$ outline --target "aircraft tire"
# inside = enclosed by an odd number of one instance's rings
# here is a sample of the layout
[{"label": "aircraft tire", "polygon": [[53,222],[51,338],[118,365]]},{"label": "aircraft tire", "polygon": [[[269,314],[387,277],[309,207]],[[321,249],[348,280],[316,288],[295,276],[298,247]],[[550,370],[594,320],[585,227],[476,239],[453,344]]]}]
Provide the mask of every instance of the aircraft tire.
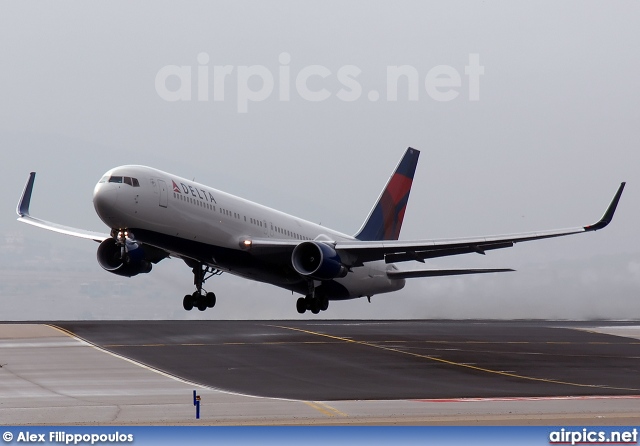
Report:
[{"label": "aircraft tire", "polygon": [[298,313],[303,314],[306,312],[307,308],[307,303],[305,298],[304,297],[300,297],[296,302],[296,308],[298,312]]},{"label": "aircraft tire", "polygon": [[320,305],[320,309],[321,311],[325,311],[327,310],[329,305],[329,301],[328,298],[325,297],[320,300],[321,304]]},{"label": "aircraft tire", "polygon": [[215,306],[216,302],[216,297],[214,293],[212,292],[207,292],[205,299],[206,297],[207,306],[208,308],[212,308]]},{"label": "aircraft tire", "polygon": [[184,299],[183,300],[183,308],[187,311],[189,311],[193,309],[193,299],[191,295],[185,295]]},{"label": "aircraft tire", "polygon": [[198,298],[197,307],[200,312],[201,311],[205,311],[208,307],[206,300],[203,298],[199,299]]}]

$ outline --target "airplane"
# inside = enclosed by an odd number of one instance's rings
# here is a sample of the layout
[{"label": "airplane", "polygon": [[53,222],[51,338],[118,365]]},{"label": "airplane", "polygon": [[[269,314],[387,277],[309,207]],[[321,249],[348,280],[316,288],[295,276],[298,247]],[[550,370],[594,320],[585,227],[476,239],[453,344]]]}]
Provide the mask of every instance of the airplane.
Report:
[{"label": "airplane", "polygon": [[596,231],[604,228],[611,222],[626,183],[622,182],[602,218],[594,224],[566,229],[493,236],[439,240],[398,240],[420,152],[409,146],[396,167],[362,226],[354,236],[348,235],[169,173],[145,166],[125,165],[108,170],[94,187],[93,202],[96,213],[110,230],[110,234],[81,230],[32,217],[29,210],[36,173],[31,171],[17,207],[18,221],[61,233],[99,242],[97,257],[99,265],[108,272],[127,277],[150,272],[153,265],[166,258],[181,258],[193,271],[195,291],[183,297],[185,311],[197,307],[201,312],[216,305],[216,295],[202,288],[207,279],[226,272],[244,278],[271,284],[300,295],[295,304],[300,315],[309,310],[314,314],[327,310],[329,302],[364,297],[400,290],[410,278],[492,273],[514,271],[506,268],[476,269],[399,269],[397,263],[472,253],[484,254],[488,251],[511,247],[517,243]]}]

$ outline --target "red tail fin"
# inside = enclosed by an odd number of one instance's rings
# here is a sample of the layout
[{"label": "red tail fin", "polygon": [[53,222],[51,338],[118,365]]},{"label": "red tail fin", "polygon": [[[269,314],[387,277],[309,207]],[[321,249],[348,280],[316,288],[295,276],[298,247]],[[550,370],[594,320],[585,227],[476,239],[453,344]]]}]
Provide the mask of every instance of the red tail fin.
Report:
[{"label": "red tail fin", "polygon": [[414,148],[409,147],[385,187],[367,219],[355,237],[360,240],[398,240],[414,175],[420,152]]}]

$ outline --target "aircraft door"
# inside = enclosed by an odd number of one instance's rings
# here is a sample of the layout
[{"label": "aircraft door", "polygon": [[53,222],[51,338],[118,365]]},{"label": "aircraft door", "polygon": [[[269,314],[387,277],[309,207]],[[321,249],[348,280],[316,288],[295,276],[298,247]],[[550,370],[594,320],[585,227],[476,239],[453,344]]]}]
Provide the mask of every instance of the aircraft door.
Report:
[{"label": "aircraft door", "polygon": [[267,235],[268,235],[268,230],[267,221],[265,220],[263,220],[264,230],[264,234]]},{"label": "aircraft door", "polygon": [[164,180],[158,179],[158,181],[160,192],[159,206],[162,207],[166,208],[168,205],[168,191],[166,182]]}]

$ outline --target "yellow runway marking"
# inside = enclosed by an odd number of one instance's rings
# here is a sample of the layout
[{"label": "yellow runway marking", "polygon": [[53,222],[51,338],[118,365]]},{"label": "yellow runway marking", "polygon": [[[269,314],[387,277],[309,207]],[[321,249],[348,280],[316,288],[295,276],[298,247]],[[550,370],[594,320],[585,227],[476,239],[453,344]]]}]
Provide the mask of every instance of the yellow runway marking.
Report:
[{"label": "yellow runway marking", "polygon": [[282,342],[236,342],[214,343],[182,343],[160,344],[106,344],[102,346],[105,348],[114,348],[137,347],[171,347],[194,346],[246,346],[269,345],[278,345],[323,344],[336,343],[334,342],[315,341],[299,342],[288,342],[284,341]]},{"label": "yellow runway marking", "polygon": [[[487,342],[465,341],[411,341],[389,340],[384,340],[380,341],[371,341],[376,343],[416,345],[423,344],[450,345],[502,345],[506,344],[510,345],[514,344],[525,345],[547,345],[551,344],[574,345],[622,345],[626,346],[633,345],[640,345],[640,343],[613,343],[591,342],[576,343],[540,342],[512,342],[508,341],[502,342]],[[179,346],[241,346],[245,345],[249,346],[262,345],[318,345],[331,344],[336,342],[312,341],[299,342],[285,341],[280,342],[236,342],[214,343],[181,343],[159,344],[105,344],[105,347],[156,347]]]},{"label": "yellow runway marking", "polygon": [[348,415],[324,403],[316,401],[313,402],[309,401],[302,401],[307,405],[329,417],[339,416],[343,417],[347,417]]},{"label": "yellow runway marking", "polygon": [[[640,342],[565,342],[545,341],[541,342],[527,341],[506,341],[502,342],[490,341],[458,341],[436,340],[418,340],[414,341],[400,340],[379,340],[375,341],[360,341],[365,343],[390,344],[419,345],[451,345],[455,346],[472,345],[546,345],[618,345],[622,346],[635,345],[640,345]],[[279,341],[257,342],[242,342],[176,343],[142,344],[105,344],[104,348],[135,347],[158,347],[181,346],[245,346],[268,345],[321,345],[335,343],[339,340],[337,338],[330,341]],[[342,338],[342,340],[350,340],[350,338]]]},{"label": "yellow runway marking", "polygon": [[274,325],[273,327],[310,334],[311,335],[324,337],[340,341],[347,343],[351,343],[416,357],[450,365],[487,373],[531,381],[542,382],[580,387],[632,391],[638,392],[640,389],[632,388],[624,388],[602,385],[584,384],[561,381],[552,379],[538,378],[521,375],[513,373],[488,369],[472,365],[455,362],[432,356],[409,352],[390,347],[373,344],[368,342],[355,340],[311,331],[298,328]]}]

